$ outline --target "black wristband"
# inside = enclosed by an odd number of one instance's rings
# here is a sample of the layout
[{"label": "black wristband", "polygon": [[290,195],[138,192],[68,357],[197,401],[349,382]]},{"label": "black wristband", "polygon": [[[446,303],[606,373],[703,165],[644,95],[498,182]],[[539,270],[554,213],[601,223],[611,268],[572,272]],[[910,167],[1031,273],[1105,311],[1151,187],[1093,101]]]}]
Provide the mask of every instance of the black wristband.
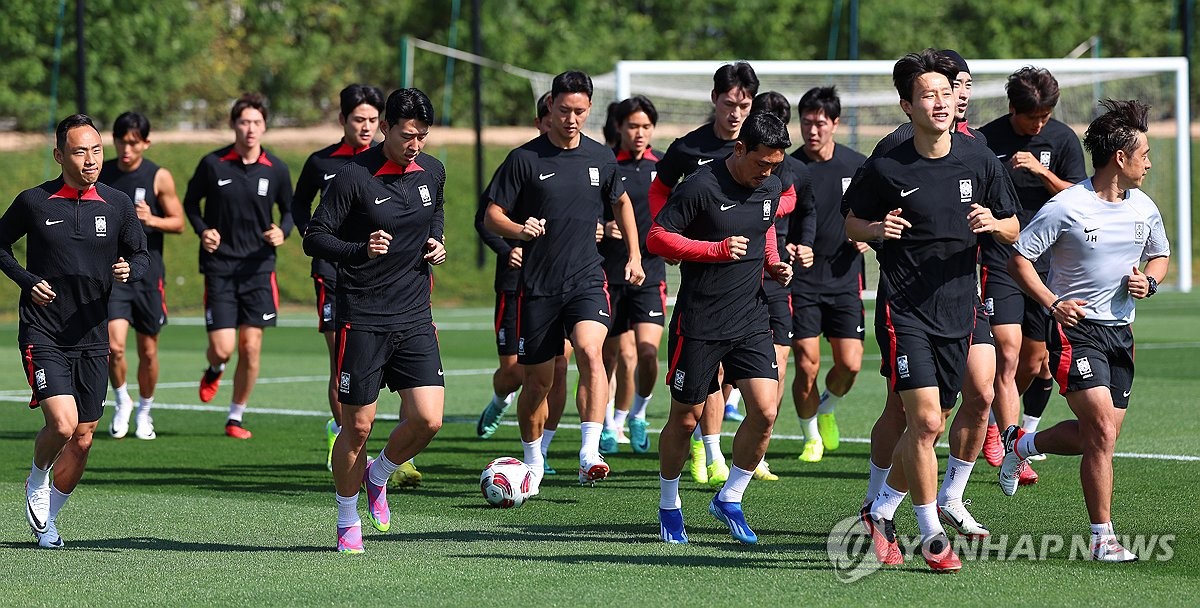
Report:
[{"label": "black wristband", "polygon": [[1066,297],[1061,297],[1057,299],[1050,305],[1049,309],[1052,313],[1058,305],[1067,299]]},{"label": "black wristband", "polygon": [[1148,291],[1146,297],[1152,296],[1157,292],[1158,286],[1158,281],[1154,277],[1147,275]]}]

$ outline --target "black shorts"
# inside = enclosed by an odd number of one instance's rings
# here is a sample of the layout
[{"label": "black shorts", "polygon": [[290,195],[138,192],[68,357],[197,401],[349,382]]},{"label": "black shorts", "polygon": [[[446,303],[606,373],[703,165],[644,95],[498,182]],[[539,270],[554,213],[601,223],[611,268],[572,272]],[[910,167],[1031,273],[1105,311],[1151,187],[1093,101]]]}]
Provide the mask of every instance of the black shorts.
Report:
[{"label": "black shorts", "polygon": [[103,351],[84,352],[64,350],[45,345],[26,345],[21,349],[22,361],[29,385],[33,391],[30,408],[36,408],[42,400],[55,396],[70,395],[76,400],[79,424],[100,420],[103,410],[103,401],[107,392],[109,355]]},{"label": "black shorts", "polygon": [[607,328],[611,327],[610,306],[606,284],[581,287],[567,293],[548,296],[531,296],[522,292],[518,297],[518,362],[527,366],[546,362],[563,353],[564,340],[568,338],[575,325],[582,321],[596,321]]},{"label": "black shorts", "polygon": [[758,378],[778,379],[778,368],[770,331],[764,331],[740,339],[715,341],[682,337],[676,331],[672,331],[668,343],[670,365],[665,378],[673,399],[681,403],[690,405],[703,403],[708,395],[719,390],[718,377],[718,367],[724,366],[724,383],[734,385],[739,379]]},{"label": "black shorts", "polygon": [[346,323],[338,332],[336,346],[338,370],[338,401],[347,405],[368,405],[376,402],[381,388],[386,385],[393,392],[417,387],[444,386],[444,377],[436,331],[433,325],[422,325],[407,330],[379,332],[353,329]]},{"label": "black shorts", "polygon": [[271,327],[276,325],[278,310],[278,289],[275,272],[249,275],[231,276],[205,276],[205,319],[207,331],[234,328],[242,326]]},{"label": "black shorts", "polygon": [[[1049,318],[1047,314],[1036,301],[1026,295],[1017,285],[1006,270],[993,267],[981,267],[983,304],[993,326],[1021,324],[1023,337],[1036,341],[1044,342],[1046,338],[1046,329]],[[1046,276],[1041,275],[1042,280],[1046,281]]]},{"label": "black shorts", "polygon": [[995,340],[991,330],[991,326],[990,319],[982,305],[976,306],[975,322],[971,338],[971,345],[982,344],[995,345]]},{"label": "black shorts", "polygon": [[314,285],[316,298],[316,307],[318,322],[318,330],[323,333],[337,331],[336,316],[336,304],[337,282],[336,275],[328,276],[313,274]]},{"label": "black shorts", "polygon": [[660,282],[655,284],[645,284],[641,285],[623,284],[609,286],[612,320],[609,336],[614,337],[619,334],[632,330],[635,324],[644,323],[655,324],[661,326],[665,325],[666,297],[666,282]]},{"label": "black shorts", "polygon": [[764,290],[766,294],[773,344],[790,347],[793,335],[792,322],[792,295],[789,289],[780,285],[769,277],[765,277]]},{"label": "black shorts", "polygon": [[927,387],[938,387],[940,391],[940,402],[943,409],[953,408],[962,389],[970,337],[946,338],[930,335],[924,332],[877,323],[876,328],[881,355],[880,373],[888,379],[889,390],[896,392]]},{"label": "black shorts", "polygon": [[827,338],[840,338],[865,339],[865,312],[860,292],[847,292],[824,294],[802,293],[794,293],[792,300],[792,317],[791,322],[794,339],[801,339],[817,337],[823,335]]},{"label": "black shorts", "polygon": [[516,356],[518,351],[517,326],[517,291],[501,291],[496,294],[494,326],[496,337],[497,353],[501,356]]},{"label": "black shorts", "polygon": [[145,335],[157,335],[166,324],[168,315],[163,281],[161,277],[156,279],[129,284],[114,281],[108,304],[109,319],[126,319],[137,333]]},{"label": "black shorts", "polygon": [[1071,329],[1051,320],[1047,331],[1050,366],[1062,394],[1103,386],[1109,388],[1114,406],[1121,409],[1127,408],[1132,388],[1134,373],[1134,340],[1131,325],[1109,326],[1084,321]]}]

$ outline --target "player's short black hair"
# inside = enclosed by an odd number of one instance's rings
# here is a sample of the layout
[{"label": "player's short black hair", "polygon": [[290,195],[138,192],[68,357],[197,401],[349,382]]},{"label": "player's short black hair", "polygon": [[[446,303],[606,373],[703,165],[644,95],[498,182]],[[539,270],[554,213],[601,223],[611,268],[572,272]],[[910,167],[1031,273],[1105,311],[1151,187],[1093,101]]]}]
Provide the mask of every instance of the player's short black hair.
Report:
[{"label": "player's short black hair", "polygon": [[539,98],[536,103],[536,120],[540,121],[546,117],[550,112],[550,103],[552,96],[550,92],[548,91]]},{"label": "player's short black hair", "polygon": [[784,95],[775,91],[768,91],[759,94],[754,98],[751,107],[751,113],[758,111],[764,111],[773,114],[777,117],[786,125],[790,122],[791,114],[791,107],[790,103]]},{"label": "player's short black hair", "polygon": [[628,119],[633,114],[637,112],[644,112],[649,119],[652,125],[657,125],[658,117],[658,112],[652,101],[648,97],[641,95],[635,95],[617,103],[611,114],[614,119],[614,124],[618,127]]},{"label": "player's short black hair", "polygon": [[1016,71],[1008,77],[1005,87],[1009,101],[1015,113],[1022,114],[1032,112],[1039,109],[1053,109],[1059,100],[1060,92],[1058,82],[1048,70],[1031,66],[1026,66]]},{"label": "player's short black hair", "polygon": [[919,52],[907,54],[895,63],[892,77],[893,83],[901,99],[912,102],[913,87],[918,79],[926,73],[937,73],[946,77],[949,82],[954,82],[959,71],[958,65],[948,56],[932,48],[927,48]]},{"label": "player's short black hair", "polygon": [[786,149],[792,145],[786,124],[776,115],[765,111],[752,111],[741,127],[737,140],[743,144],[748,152],[753,151],[760,145],[773,149]]},{"label": "player's short black hair", "polygon": [[616,119],[616,112],[619,102],[614,101],[609,103],[606,114],[606,119],[602,129],[602,132],[606,145],[615,147],[620,141],[619,123]]},{"label": "player's short black hair", "polygon": [[151,129],[151,124],[147,117],[140,113],[131,111],[127,111],[119,115],[114,121],[112,134],[115,141],[122,140],[130,131],[137,132],[142,141],[148,140]]},{"label": "player's short black hair", "polygon": [[265,123],[268,119],[268,110],[266,98],[261,94],[254,92],[248,92],[242,94],[234,103],[231,109],[230,116],[230,122],[234,123],[240,118],[242,113],[245,109],[252,108],[258,110],[262,115]]},{"label": "player's short black hair", "polygon": [[713,92],[719,95],[727,92],[735,88],[741,88],[751,97],[757,95],[759,86],[759,80],[753,68],[748,62],[740,61],[722,66],[713,74]]},{"label": "player's short black hair", "polygon": [[98,132],[91,117],[85,114],[79,113],[68,116],[58,123],[56,130],[56,145],[59,150],[66,152],[66,140],[68,132],[72,129],[85,126],[90,127]]},{"label": "player's short black hair", "polygon": [[1115,100],[1107,99],[1100,102],[1107,111],[1091,122],[1083,137],[1083,145],[1091,154],[1093,167],[1098,169],[1108,164],[1118,150],[1123,150],[1131,156],[1134,152],[1138,133],[1145,133],[1148,128],[1148,120],[1149,106],[1137,100]]},{"label": "player's short black hair", "polygon": [[552,80],[551,95],[552,100],[562,94],[583,93],[591,100],[593,92],[593,85],[592,80],[585,72],[572,70],[561,73]]},{"label": "player's short black hair", "polygon": [[840,100],[835,86],[827,87],[814,87],[803,94],[797,103],[797,109],[800,114],[821,110],[829,120],[835,120],[839,118],[841,109]]},{"label": "player's short black hair", "polygon": [[956,51],[952,49],[944,49],[938,52],[951,58],[956,64],[959,72],[965,72],[970,73],[969,67],[965,59]]},{"label": "player's short black hair", "polygon": [[355,83],[347,86],[340,93],[340,114],[342,118],[346,118],[360,105],[367,104],[377,109],[378,112],[383,113],[385,106],[384,94],[377,86]]},{"label": "player's short black hair", "polygon": [[386,102],[385,119],[389,126],[395,126],[406,120],[415,120],[430,125],[434,125],[434,111],[431,101],[425,93],[416,88],[408,88],[394,90],[389,96]]}]

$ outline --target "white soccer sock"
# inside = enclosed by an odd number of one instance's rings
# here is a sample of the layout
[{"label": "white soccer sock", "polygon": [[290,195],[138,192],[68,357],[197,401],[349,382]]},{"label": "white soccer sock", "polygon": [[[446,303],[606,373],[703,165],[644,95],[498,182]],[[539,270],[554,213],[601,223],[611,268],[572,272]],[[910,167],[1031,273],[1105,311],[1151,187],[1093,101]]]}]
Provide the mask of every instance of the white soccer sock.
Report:
[{"label": "white soccer sock", "polygon": [[1023,414],[1022,417],[1022,424],[1021,426],[1027,435],[1036,432],[1040,421],[1040,417],[1036,417]]},{"label": "white soccer sock", "polygon": [[593,458],[599,456],[599,442],[601,433],[603,429],[603,424],[598,422],[581,422],[580,426],[582,435],[580,453],[580,461],[582,465],[585,458]]},{"label": "white soccer sock", "polygon": [[544,471],[544,460],[541,446],[545,440],[545,434],[543,437],[529,442],[522,441],[525,464],[529,467],[539,481],[543,475]]},{"label": "white soccer sock", "polygon": [[503,398],[503,405],[506,407],[512,404],[512,403],[517,396],[517,391],[513,391]]},{"label": "white soccer sock", "polygon": [[341,430],[341,426],[342,425],[338,424],[337,420],[333,420],[333,430],[335,435],[339,435]]},{"label": "white soccer sock", "polygon": [[936,503],[932,502],[924,505],[914,505],[914,509],[921,536],[923,542],[945,532],[938,518]]},{"label": "white soccer sock", "polygon": [[114,392],[115,400],[119,403],[131,403],[131,398],[128,392],[128,387],[127,382],[114,388]]},{"label": "white soccer sock", "polygon": [[715,462],[725,462],[720,445],[720,434],[703,435],[702,440],[704,444],[706,455],[706,465],[711,465]]},{"label": "white soccer sock", "polygon": [[1016,449],[1019,455],[1024,458],[1038,455],[1041,453],[1036,449],[1035,442],[1036,432],[1027,432],[1017,441]]},{"label": "white soccer sock", "polygon": [[653,395],[648,395],[644,397],[635,393],[633,403],[629,412],[630,417],[642,420],[646,420],[646,413],[647,407]]},{"label": "white soccer sock", "polygon": [[368,477],[371,484],[378,486],[386,486],[393,473],[398,469],[399,465],[389,460],[382,449],[377,458],[371,464],[368,469]]},{"label": "white soccer sock", "polygon": [[698,422],[692,433],[692,441],[702,441],[702,435],[701,426]]},{"label": "white soccer sock", "polygon": [[44,470],[37,467],[35,463],[31,465],[31,471],[27,481],[31,487],[45,487],[49,482],[49,478],[51,467]]},{"label": "white soccer sock", "polygon": [[627,418],[630,412],[628,411],[615,410],[613,418],[615,427],[615,429],[619,430],[623,428],[625,424]]},{"label": "white soccer sock", "polygon": [[883,486],[890,471],[890,467],[886,468],[881,468],[875,465],[873,461],[869,461],[870,467],[869,482],[864,505],[870,505],[878,495],[880,490]]},{"label": "white soccer sock", "polygon": [[227,419],[241,422],[246,408],[246,404],[240,404],[231,402]]},{"label": "white soccer sock", "polygon": [[998,424],[994,415],[994,409],[990,409],[989,412],[988,422],[989,426],[994,426]]},{"label": "white soccer sock", "polygon": [[681,509],[681,502],[679,494],[679,487],[680,477],[678,476],[670,480],[663,478],[660,474],[660,509]]},{"label": "white soccer sock", "polygon": [[804,433],[806,441],[814,440],[820,443],[821,439],[818,431],[817,418],[815,415],[810,418],[800,418],[801,428]]},{"label": "white soccer sock", "polygon": [[556,433],[556,429],[545,429],[544,427],[542,436],[539,441],[540,449],[540,454],[543,460],[545,460],[548,453],[548,449],[551,444],[552,440]]},{"label": "white soccer sock", "polygon": [[226,367],[226,363],[221,363],[216,366],[209,365],[209,370],[215,373],[223,373]]},{"label": "white soccer sock", "polygon": [[817,413],[820,414],[829,414],[833,413],[835,406],[841,397],[835,395],[827,389],[821,395]]},{"label": "white soccer sock", "polygon": [[944,505],[956,501],[961,502],[968,481],[975,463],[963,461],[951,455],[948,459],[945,476],[937,498],[937,504]]},{"label": "white soccer sock", "polygon": [[604,428],[614,430],[615,428],[613,419],[615,410],[615,401],[611,398],[606,405],[606,411],[604,423]]},{"label": "white soccer sock", "polygon": [[730,392],[728,397],[726,400],[726,405],[727,407],[731,406],[737,408],[741,400],[741,391],[737,388],[733,388]]},{"label": "white soccer sock", "polygon": [[70,493],[63,493],[51,484],[50,491],[50,496],[49,521],[55,521],[58,513],[65,504],[71,495]]},{"label": "white soccer sock", "polygon": [[885,480],[877,496],[872,504],[871,515],[877,519],[894,519],[895,512],[906,496],[908,492],[902,492],[892,488]]},{"label": "white soccer sock", "polygon": [[1115,534],[1112,522],[1110,521],[1101,524],[1092,523],[1090,527],[1092,534],[1100,536],[1105,535],[1113,535]]},{"label": "white soccer sock", "polygon": [[735,466],[731,467],[729,476],[722,488],[717,496],[717,500],[724,502],[737,503],[741,503],[745,491],[749,483],[753,476],[753,471],[748,471]]},{"label": "white soccer sock", "polygon": [[501,410],[505,410],[509,403],[506,398],[498,394],[493,393],[491,400],[490,405],[496,408]]},{"label": "white soccer sock", "polygon": [[343,497],[335,492],[338,513],[337,524],[338,528],[345,528],[361,526],[361,520],[358,513],[358,502],[359,494],[357,491],[352,497]]},{"label": "white soccer sock", "polygon": [[154,401],[154,396],[148,397],[140,397],[137,408],[137,415],[144,415],[149,413]]}]

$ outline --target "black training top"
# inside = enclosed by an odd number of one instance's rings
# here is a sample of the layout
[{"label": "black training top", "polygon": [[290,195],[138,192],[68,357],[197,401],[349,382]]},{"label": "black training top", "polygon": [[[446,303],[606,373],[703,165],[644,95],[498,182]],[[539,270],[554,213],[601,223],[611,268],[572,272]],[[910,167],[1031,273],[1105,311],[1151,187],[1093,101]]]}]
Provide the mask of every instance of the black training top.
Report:
[{"label": "black training top", "polygon": [[747,254],[738,260],[715,262],[682,261],[680,265],[681,279],[672,321],[673,330],[686,337],[708,340],[736,339],[769,330],[769,318],[763,286],[763,272],[767,234],[774,221],[782,186],[777,176],[771,175],[756,189],[747,188],[735,181],[724,162],[717,162],[703,167],[689,176],[675,189],[656,221],[664,230],[696,241],[719,242],[738,234],[748,239]]},{"label": "black training top", "polygon": [[[656,176],[656,164],[659,160],[654,150],[647,149],[641,159],[635,159],[629,152],[622,150],[613,150],[617,160],[618,171],[633,208],[637,226],[642,266],[645,273],[644,285],[655,287],[666,279],[665,261],[659,256],[649,253],[646,247],[646,239],[653,221],[650,211],[649,196],[650,185]],[[624,270],[628,260],[628,251],[625,240],[605,238],[597,245],[604,260],[604,268],[609,284],[626,284]],[[605,205],[603,220],[607,222],[615,219],[613,208]]]},{"label": "black training top", "polygon": [[[1010,115],[1006,114],[983,126],[981,130],[987,137],[986,143],[1000,161],[1006,166],[1017,193],[1020,205],[1017,215],[1023,228],[1043,205],[1053,196],[1040,179],[1031,172],[1023,169],[1013,170],[1009,164],[1013,155],[1020,151],[1028,151],[1057,177],[1073,184],[1080,182],[1088,177],[1082,148],[1078,137],[1071,128],[1061,122],[1051,118],[1036,136],[1019,136],[1013,129],[1010,119]],[[1008,260],[1014,251],[1013,246],[997,244],[989,235],[981,239],[981,263],[986,266],[1006,270]],[[1049,271],[1049,256],[1043,256],[1038,265],[1039,271]]]},{"label": "black training top", "polygon": [[[130,282],[141,280],[146,274],[149,262],[145,235],[131,200],[123,193],[102,183],[82,192],[67,186],[61,177],[19,193],[0,221],[0,269],[20,287],[18,340],[20,345],[46,345],[68,350],[107,353],[109,349],[107,302],[113,284],[112,267],[122,256],[130,265]],[[56,296],[47,306],[36,305],[31,298],[30,288],[45,279]],[[27,268],[23,268],[13,256],[12,244],[26,236]]]},{"label": "black training top", "polygon": [[[292,216],[299,233],[303,234],[311,217],[314,199],[318,193],[323,193],[329,181],[332,180],[337,170],[356,154],[368,150],[371,146],[356,148],[340,141],[313,153],[307,159],[297,180],[291,207]],[[311,272],[313,276],[328,280],[336,278],[337,267],[329,262],[320,258],[313,258]]]},{"label": "black training top", "polygon": [[669,188],[674,188],[681,178],[714,161],[726,157],[732,152],[736,140],[724,140],[717,137],[713,123],[709,122],[675,140],[668,148],[657,164],[658,179]]},{"label": "black training top", "polygon": [[[188,185],[183,207],[195,233],[199,236],[205,229],[216,228],[220,235],[220,245],[214,253],[206,253],[201,243],[199,254],[199,272],[216,276],[248,275],[275,271],[275,249],[262,236],[275,222],[287,237],[293,226],[291,207],[293,193],[290,174],[285,163],[263,148],[257,162],[246,165],[231,144],[207,155],[201,159]],[[278,205],[280,215],[279,222],[273,221],[271,205]],[[202,212],[200,207],[201,199],[207,199]]]},{"label": "black training top", "polygon": [[842,199],[854,175],[866,160],[865,156],[844,145],[835,144],[833,156],[829,161],[814,161],[799,148],[791,155],[811,170],[816,210],[816,235],[813,241],[814,263],[808,270],[797,266],[791,288],[797,293],[840,293],[861,288],[859,281],[864,267],[863,256],[848,238],[845,229],[845,219],[841,211]]},{"label": "black training top", "polygon": [[986,147],[966,136],[954,133],[950,152],[944,157],[932,159],[919,156],[911,139],[886,153],[868,160],[845,194],[845,202],[858,218],[879,222],[893,209],[902,208],[901,216],[912,224],[899,239],[882,241],[877,250],[881,270],[879,292],[887,295],[877,314],[886,316],[890,326],[905,327],[945,338],[961,338],[971,333],[977,301],[975,266],[977,238],[966,221],[973,203],[990,208],[995,218],[1011,217],[1017,210],[1017,198],[1007,173]]},{"label": "black training top", "polygon": [[[378,146],[345,163],[330,182],[310,222],[303,242],[306,254],[338,263],[337,324],[372,331],[397,331],[432,322],[430,303],[432,277],[430,264],[423,259],[429,237],[444,242],[444,199],[445,169],[437,159],[421,153],[406,168],[386,158]],[[367,246],[371,233],[381,229],[392,236],[387,254],[370,259]]]},{"label": "black training top", "polygon": [[783,163],[775,170],[775,174],[780,178],[785,197],[791,190],[794,206],[788,214],[777,218],[775,223],[778,248],[782,261],[791,262],[785,246],[789,242],[802,244],[811,247],[814,241],[816,230],[815,199],[812,176],[808,167],[794,158],[785,155]]},{"label": "black training top", "polygon": [[[138,167],[132,171],[126,173],[120,169],[118,160],[111,159],[103,163],[99,181],[124,193],[135,202],[144,201],[154,216],[163,217],[164,213],[157,198],[155,186],[155,178],[160,167],[144,157]],[[156,286],[165,273],[163,253],[163,233],[143,224],[150,260],[149,268],[142,281]]]},{"label": "black training top", "polygon": [[578,147],[567,149],[557,148],[544,134],[511,151],[498,170],[491,185],[492,201],[505,210],[512,221],[522,224],[530,217],[546,219],[545,234],[525,243],[521,273],[522,290],[528,295],[541,296],[562,294],[583,286],[604,284],[602,260],[595,243],[596,225],[603,216],[603,206],[615,204],[625,192],[611,149],[585,136],[581,136]]},{"label": "black training top", "polygon": [[509,256],[513,249],[521,246],[521,241],[517,240],[506,239],[487,230],[484,225],[484,219],[487,207],[493,198],[490,192],[492,187],[491,181],[487,187],[481,195],[475,218],[475,228],[482,241],[496,254],[496,260],[494,282],[494,289],[497,293],[506,292],[513,292],[517,291],[520,274],[519,268],[513,268],[509,266]]}]

